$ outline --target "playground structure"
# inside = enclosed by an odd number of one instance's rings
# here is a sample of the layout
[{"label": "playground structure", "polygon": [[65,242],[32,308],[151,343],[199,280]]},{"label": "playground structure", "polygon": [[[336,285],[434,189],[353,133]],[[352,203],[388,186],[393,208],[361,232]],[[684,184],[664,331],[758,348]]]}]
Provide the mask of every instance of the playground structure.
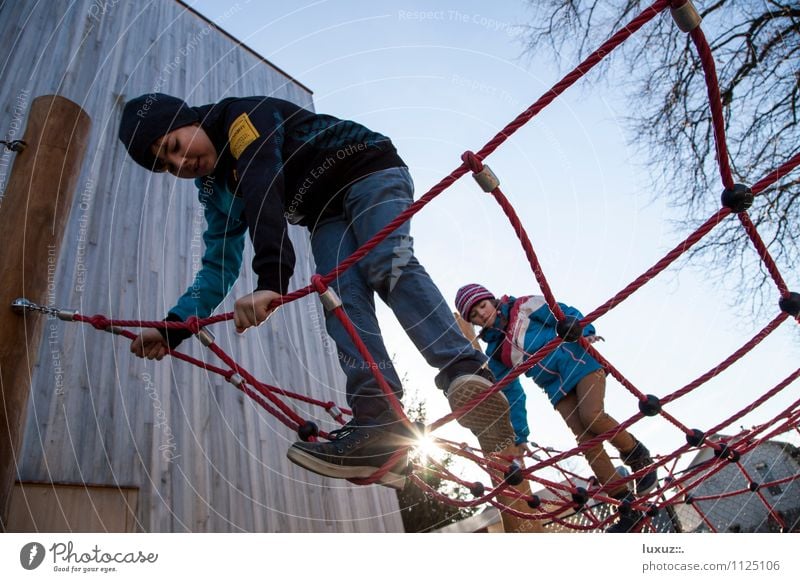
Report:
[{"label": "playground structure", "polygon": [[[665,409],[671,402],[687,396],[740,359],[780,325],[796,323],[800,312],[800,295],[789,288],[746,212],[759,194],[797,168],[800,156],[795,156],[749,186],[734,183],[725,142],[721,103],[712,56],[690,3],[659,0],[634,19],[477,152],[464,152],[463,163],[412,205],[366,245],[328,274],[308,276],[309,284],[282,298],[284,306],[317,293],[324,308],[334,311],[345,325],[349,324],[338,300],[328,287],[338,274],[351,267],[393,230],[470,171],[482,189],[494,197],[509,220],[524,249],[531,268],[551,309],[559,320],[559,338],[542,348],[491,389],[495,392],[536,364],[562,341],[579,341],[638,402],[639,412],[621,424],[626,428],[646,417],[661,417],[668,429],[683,432],[687,445],[658,457],[657,463],[662,469],[662,481],[655,491],[637,500],[634,508],[648,513],[644,531],[662,531],[663,514],[681,504],[693,504],[708,530],[729,529],[735,524],[709,519],[704,504],[747,493],[768,513],[774,528],[783,531],[793,528],[797,520],[777,507],[781,500],[770,497],[775,490],[792,491],[798,472],[779,477],[772,469],[761,470],[744,462],[781,434],[797,431],[800,414],[800,399],[766,423],[719,439],[712,436],[729,430],[740,417],[796,383],[800,370],[789,371],[784,380],[761,394],[748,409],[727,418],[709,419],[709,425],[701,428],[687,426]],[[722,208],[650,269],[580,321],[570,320],[562,314],[522,223],[484,160],[517,130],[656,15],[670,7],[681,30],[690,34],[704,66],[723,190]],[[771,322],[722,362],[687,385],[667,395],[658,396],[641,391],[591,345],[581,338],[580,328],[615,308],[689,249],[725,219],[739,221],[776,285],[778,313]],[[505,480],[493,486],[477,481],[467,481],[441,467],[442,476],[468,489],[475,497],[469,501],[450,499],[429,488],[411,472],[408,478],[432,496],[456,505],[475,505],[490,503],[518,518],[545,521],[573,531],[596,531],[614,519],[608,505],[617,503],[605,494],[605,488],[562,471],[566,479],[559,483],[540,477],[543,469],[558,468],[559,464],[609,436],[603,435],[567,451],[555,452],[539,447],[526,455],[526,467],[516,466],[508,456],[485,454],[460,444],[438,438],[439,446],[481,467],[488,475],[502,474]],[[158,327],[190,329],[222,363],[218,365],[182,353],[172,355],[224,379],[303,439],[324,438],[327,432],[309,418],[319,418],[313,413],[303,414],[290,400],[326,410],[336,422],[343,423],[349,411],[332,401],[266,383],[237,363],[205,327],[231,319],[230,313],[202,320],[193,319],[182,323],[85,315],[61,309],[44,309],[47,313],[131,338],[129,327]],[[732,492],[706,489],[714,479],[731,472],[740,475],[745,486]],[[704,446],[712,451],[710,459],[692,464],[686,472],[674,469],[682,456]],[[480,403],[480,397],[465,407],[429,424],[425,431],[435,436],[437,429]],[[510,487],[526,481],[546,488],[548,496],[515,493]],[[362,349],[362,354],[389,398],[394,398],[369,353]],[[500,501],[502,495],[524,501],[530,511],[521,512]],[[24,312],[38,309],[35,305],[17,304]],[[353,342],[364,348],[351,325]],[[383,469],[360,484],[373,483]],[[621,476],[621,481],[629,481],[636,475]]]}]

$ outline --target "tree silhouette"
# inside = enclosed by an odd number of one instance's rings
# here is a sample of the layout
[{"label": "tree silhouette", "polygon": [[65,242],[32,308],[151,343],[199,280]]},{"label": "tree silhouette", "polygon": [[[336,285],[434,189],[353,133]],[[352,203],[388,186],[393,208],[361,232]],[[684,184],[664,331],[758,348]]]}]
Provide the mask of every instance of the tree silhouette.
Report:
[{"label": "tree silhouette", "polygon": [[[590,79],[603,78],[615,62],[613,79],[625,79],[623,89],[630,104],[625,122],[632,142],[646,150],[654,197],[665,198],[678,212],[677,229],[688,232],[720,207],[721,183],[717,169],[711,117],[701,65],[690,36],[679,31],[667,9],[613,53]],[[716,62],[725,116],[726,132],[735,181],[750,185],[800,152],[798,101],[800,97],[800,3],[771,0],[714,0],[695,3]],[[544,49],[557,57],[562,65],[575,64],[651,3],[637,0],[529,0],[534,16],[525,33],[528,50],[540,54]],[[777,304],[775,288],[737,221],[729,218],[687,254],[687,261],[716,274],[732,275],[740,296],[754,311]],[[796,271],[800,263],[798,244],[800,240],[800,179],[795,171],[762,194],[748,212],[783,273]]]}]

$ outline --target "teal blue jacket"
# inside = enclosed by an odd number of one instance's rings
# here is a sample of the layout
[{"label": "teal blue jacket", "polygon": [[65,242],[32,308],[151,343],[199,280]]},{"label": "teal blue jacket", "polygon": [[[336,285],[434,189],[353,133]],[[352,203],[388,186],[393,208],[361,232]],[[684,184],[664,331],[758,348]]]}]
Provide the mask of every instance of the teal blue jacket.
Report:
[{"label": "teal blue jacket", "polygon": [[223,179],[209,176],[195,180],[198,190],[198,198],[203,209],[207,227],[203,235],[205,250],[201,260],[201,268],[196,274],[193,282],[169,312],[184,322],[191,315],[202,318],[209,317],[229,292],[239,275],[242,264],[247,225],[244,219],[244,200],[233,196],[227,188]]}]

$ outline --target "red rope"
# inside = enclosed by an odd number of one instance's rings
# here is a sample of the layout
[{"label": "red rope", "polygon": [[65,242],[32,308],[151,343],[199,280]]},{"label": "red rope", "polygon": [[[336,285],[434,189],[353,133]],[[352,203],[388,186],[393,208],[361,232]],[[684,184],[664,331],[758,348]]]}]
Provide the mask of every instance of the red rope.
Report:
[{"label": "red rope", "polygon": [[668,253],[654,265],[613,297],[583,318],[582,324],[591,323],[621,303],[637,290],[643,286],[666,268],[713,229],[724,218],[732,212],[728,208],[723,208],[718,211],[685,240]]},{"label": "red rope", "polygon": [[746,212],[738,213],[739,219],[757,251],[760,258],[782,296],[789,296],[789,290],[781,275],[777,266],[751,220]]},{"label": "red rope", "polygon": [[791,159],[786,162],[757,182],[751,187],[753,194],[757,195],[789,173],[800,164],[800,153],[794,155]]},{"label": "red rope", "polygon": [[[477,153],[465,152],[460,165],[326,275],[315,275],[309,285],[279,298],[277,304],[285,304],[315,292],[324,294],[328,285],[467,172],[481,173],[484,160],[512,135],[672,2],[658,0],[615,34],[484,145]],[[517,517],[543,519],[577,530],[598,529],[614,519],[599,520],[587,504],[582,515],[591,523],[587,526],[568,522],[564,512],[576,509],[571,496],[578,491],[571,473],[560,466],[561,462],[604,442],[644,417],[640,411],[613,429],[564,452],[546,451],[548,458],[537,461],[522,471],[523,477],[546,487],[557,499],[541,501],[553,510],[521,513],[496,500],[499,494],[516,500],[527,498],[503,482],[478,498],[468,501],[453,500],[437,492],[413,474],[410,479],[431,497],[458,507],[471,507],[488,502]],[[229,379],[238,374],[244,379],[235,386],[287,426],[295,430],[306,421],[279,398],[289,398],[333,410],[336,405],[262,383],[236,363],[234,359],[213,342],[208,346],[230,369],[217,367],[170,349],[169,355]],[[646,498],[637,499],[635,507],[644,511],[646,500],[662,497],[658,507],[671,504],[727,465],[730,459],[718,458],[675,476],[674,468],[679,458],[693,448],[687,444],[657,459],[655,465],[604,486],[591,486],[590,497],[602,503],[617,503],[604,493],[655,468],[672,466],[667,480]],[[725,189],[733,188],[734,184],[725,135],[724,113],[713,55],[700,27],[690,33],[703,68],[720,175]],[[723,207],[653,266],[582,320],[583,325],[594,322],[667,268],[732,212]],[[782,312],[747,342],[718,365],[685,386],[661,398],[659,415],[689,436],[693,432],[662,408],[694,391],[744,357],[790,316]],[[743,456],[768,439],[789,430],[798,430],[800,399],[770,421],[727,440],[706,443],[720,454],[731,450]],[[233,319],[232,312],[203,319],[192,317],[184,322],[117,320],[101,316],[75,316],[75,320],[133,339],[137,336],[122,327],[188,330],[195,334],[208,325]],[[498,186],[491,192],[514,229],[549,308],[558,320],[565,318],[524,227],[510,202]],[[555,338],[510,371],[502,380],[461,408],[434,422],[428,427],[431,431],[465,413],[533,367],[561,344],[561,338]],[[371,371],[397,417],[407,421],[402,407],[341,305],[332,309]],[[736,215],[783,298],[790,293],[773,258],[746,211]],[[506,470],[508,458],[479,454],[440,439],[441,446],[479,466],[492,478]],[[800,377],[800,368],[749,405],[706,431],[710,436],[731,425],[785,389]],[[753,185],[752,193],[756,196],[800,166],[800,154],[795,155]],[[636,398],[644,402],[645,395],[582,337],[579,343]],[[378,481],[406,452],[401,449],[369,478],[353,481],[364,484]],[[473,485],[435,462],[437,475],[465,487]],[[566,484],[552,482],[534,473],[553,467],[565,478]],[[756,492],[776,522],[786,526],[778,514],[759,491]],[[695,498],[696,501],[729,497],[745,492],[739,491]],[[701,518],[712,530],[716,529],[711,520],[699,510]],[[752,481],[745,468],[735,460],[746,479]],[[680,492],[671,498],[665,495],[669,488]]]},{"label": "red rope", "polygon": [[716,156],[723,185],[727,189],[732,189],[734,184],[725,137],[725,126],[720,93],[714,60],[709,46],[701,28],[697,27],[691,31],[690,35],[699,54],[704,73],[711,112],[716,148]]},{"label": "red rope", "polygon": [[789,316],[782,312],[770,322],[751,339],[722,362],[707,372],[677,391],[660,400],[663,406],[687,394],[691,391],[715,377],[740,359],[760,343],[780,325]]},{"label": "red rope", "polygon": [[476,154],[479,159],[484,160],[515,132],[546,107],[567,89],[591,70],[615,49],[668,6],[669,0],[658,0],[646,9],[623,28],[611,37],[531,106],[505,127]]}]

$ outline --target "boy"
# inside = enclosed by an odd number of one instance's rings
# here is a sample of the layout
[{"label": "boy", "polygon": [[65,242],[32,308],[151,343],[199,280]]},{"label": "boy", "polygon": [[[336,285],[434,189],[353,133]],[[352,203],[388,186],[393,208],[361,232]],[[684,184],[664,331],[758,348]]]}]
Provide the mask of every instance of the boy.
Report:
[{"label": "boy", "polygon": [[[408,170],[389,139],[354,122],[314,113],[288,102],[270,97],[229,98],[210,105],[192,107],[176,97],[154,92],[126,103],[118,134],[133,160],[150,171],[167,171],[180,178],[196,179],[207,222],[204,257],[194,282],[168,314],[166,320],[185,320],[190,316],[207,317],[225,297],[240,272],[245,232],[249,233],[255,251],[253,269],[259,278],[255,292],[235,301],[234,322],[238,333],[263,322],[273,309],[271,303],[286,292],[296,258],[287,234],[287,222],[308,227],[318,273],[327,273],[409,206],[413,198],[413,185]],[[440,370],[435,385],[445,392],[453,409],[459,408],[493,385],[493,376],[484,366],[486,358],[460,334],[439,290],[414,256],[408,221],[331,284],[398,400],[403,390],[380,335],[374,304],[375,291],[387,303],[429,364]],[[333,313],[326,313],[326,329],[337,345],[339,361],[347,379],[347,402],[354,412],[352,421],[331,435],[331,442],[295,442],[287,454],[291,461],[317,474],[348,479],[369,477],[400,448],[409,444],[408,434],[347,333]],[[495,434],[499,440],[512,433],[505,396],[497,392],[458,421],[478,434]],[[140,357],[160,359],[190,334],[149,329],[136,338],[130,349]],[[391,471],[379,479],[381,483],[400,488],[405,478]]]}]

